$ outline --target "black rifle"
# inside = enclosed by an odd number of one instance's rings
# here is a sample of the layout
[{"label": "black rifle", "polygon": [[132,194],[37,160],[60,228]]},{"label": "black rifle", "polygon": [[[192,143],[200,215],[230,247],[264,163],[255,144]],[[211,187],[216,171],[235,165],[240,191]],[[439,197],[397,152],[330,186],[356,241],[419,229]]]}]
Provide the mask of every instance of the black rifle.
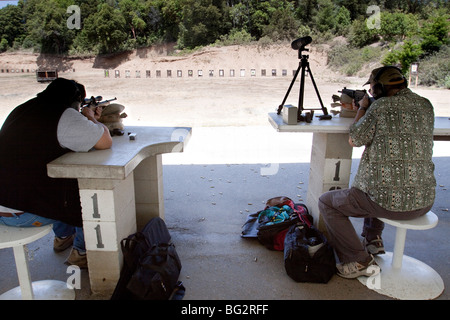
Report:
[{"label": "black rifle", "polygon": [[364,97],[367,93],[367,91],[365,90],[359,90],[347,89],[345,86],[344,89],[341,91],[337,91],[343,94],[345,94],[350,97],[355,101],[355,105],[359,108],[360,107],[359,103]]}]

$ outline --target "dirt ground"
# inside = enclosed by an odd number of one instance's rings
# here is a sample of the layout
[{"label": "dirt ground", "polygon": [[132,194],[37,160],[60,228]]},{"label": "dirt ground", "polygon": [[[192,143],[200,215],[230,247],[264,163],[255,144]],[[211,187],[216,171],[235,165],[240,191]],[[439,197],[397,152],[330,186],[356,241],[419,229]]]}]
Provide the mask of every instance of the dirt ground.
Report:
[{"label": "dirt ground", "polygon": [[[66,57],[47,56],[29,53],[0,53],[0,122],[2,122],[13,108],[31,98],[46,88],[46,84],[36,82],[35,69],[46,70],[58,69],[59,76],[76,80],[85,85],[88,96],[101,96],[105,99],[117,97],[119,103],[123,104],[128,117],[125,121],[125,125],[184,126],[198,127],[203,126],[268,126],[267,113],[275,111],[282,101],[293,78],[293,73],[299,65],[298,54],[287,44],[263,48],[256,46],[234,46],[217,48],[213,47],[187,55],[179,56],[171,54],[175,50],[170,46],[139,50],[118,55],[75,59]],[[361,73],[361,77],[343,77],[326,66],[326,48],[312,46],[308,52],[310,68],[324,104],[330,112],[331,97],[344,87],[355,89],[362,89],[362,85],[368,77],[370,69]],[[420,87],[415,88],[413,83],[412,90],[428,98],[434,104],[436,116],[450,116],[450,90]],[[319,108],[319,101],[309,76],[305,78],[305,108]],[[298,105],[300,79],[297,80],[285,104]],[[117,70],[121,77],[114,77]],[[107,69],[109,77],[104,76]],[[146,77],[149,70],[151,77]]]}]

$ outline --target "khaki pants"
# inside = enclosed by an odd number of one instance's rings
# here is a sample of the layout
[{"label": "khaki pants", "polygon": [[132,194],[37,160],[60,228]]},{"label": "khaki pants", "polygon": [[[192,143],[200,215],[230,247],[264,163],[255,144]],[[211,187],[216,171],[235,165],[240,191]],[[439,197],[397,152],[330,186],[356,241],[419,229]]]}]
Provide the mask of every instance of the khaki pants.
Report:
[{"label": "khaki pants", "polygon": [[318,205],[329,234],[329,242],[334,248],[338,258],[342,264],[355,261],[364,261],[369,255],[356,232],[349,218],[352,217],[364,218],[364,225],[362,235],[370,241],[381,235],[384,228],[384,223],[376,218],[386,218],[396,220],[409,220],[424,215],[430,210],[432,206],[409,212],[395,212],[386,210],[371,200],[367,194],[356,188],[345,189],[330,191],[324,194],[320,197]]}]

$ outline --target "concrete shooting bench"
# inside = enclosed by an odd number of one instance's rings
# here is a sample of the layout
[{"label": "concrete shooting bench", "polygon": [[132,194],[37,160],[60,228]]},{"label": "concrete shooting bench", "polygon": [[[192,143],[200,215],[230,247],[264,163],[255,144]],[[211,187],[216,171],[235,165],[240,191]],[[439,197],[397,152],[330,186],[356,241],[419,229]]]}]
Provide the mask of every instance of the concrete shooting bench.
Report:
[{"label": "concrete shooting bench", "polygon": [[92,150],[86,153],[80,153],[70,152],[49,163],[47,167],[49,176],[53,178],[77,178],[79,185],[85,238],[91,289],[93,293],[112,294],[119,277],[123,259],[119,241],[140,229],[152,218],[157,216],[164,219],[164,213],[162,153],[183,152],[191,134],[191,128],[183,127],[155,127],[135,126],[125,127],[123,136],[114,136],[112,148],[107,150]]},{"label": "concrete shooting bench", "polygon": [[[313,216],[318,228],[325,232],[325,226],[318,208],[318,199],[324,193],[331,190],[349,188],[352,159],[352,148],[348,142],[349,136],[349,128],[355,119],[335,116],[330,120],[320,120],[316,117],[309,123],[305,122],[289,125],[283,121],[283,116],[276,113],[269,113],[269,122],[279,132],[313,132],[313,138],[310,165],[310,172],[306,205]],[[407,229],[418,230],[426,230],[437,226],[437,216],[430,211],[426,216],[407,221],[381,220],[397,227],[395,247],[393,253],[377,256],[377,263],[382,267],[381,278],[383,285],[381,289],[370,286],[369,280],[365,277],[364,282],[368,287],[382,294],[399,299],[433,299],[440,295],[444,289],[444,285],[440,276],[431,268],[425,264],[413,258],[403,255]],[[450,141],[450,117],[435,117],[434,140],[439,141]]]}]

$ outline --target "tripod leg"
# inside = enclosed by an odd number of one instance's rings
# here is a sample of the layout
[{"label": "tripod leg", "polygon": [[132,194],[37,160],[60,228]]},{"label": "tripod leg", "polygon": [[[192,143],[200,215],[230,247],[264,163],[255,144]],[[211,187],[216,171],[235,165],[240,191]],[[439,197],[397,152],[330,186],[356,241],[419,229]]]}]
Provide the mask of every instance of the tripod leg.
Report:
[{"label": "tripod leg", "polygon": [[300,113],[300,115],[303,110],[304,96],[305,78],[305,72],[306,68],[308,65],[308,63],[304,64],[302,60],[302,65],[301,80],[300,85],[299,104],[298,109]]},{"label": "tripod leg", "polygon": [[315,82],[312,72],[309,67],[309,64],[308,67],[308,72],[310,76],[314,87],[318,98],[323,112],[325,113],[323,114],[328,114],[328,113],[326,109],[323,104],[321,97]]},{"label": "tripod leg", "polygon": [[278,109],[277,113],[278,115],[280,114],[283,107],[287,99],[294,84],[299,73],[301,66],[302,65],[299,65],[294,76],[293,80],[292,80],[287,92],[281,104]]},{"label": "tripod leg", "polygon": [[302,70],[301,74],[300,87],[299,100],[298,109],[297,120],[300,121],[305,121],[306,118],[302,115],[304,108],[303,109],[304,97],[305,77],[305,71],[309,64],[305,57],[302,57],[300,64],[301,70]]},{"label": "tripod leg", "polygon": [[308,63],[308,72],[310,76],[316,92],[318,98],[323,112],[324,113],[321,117],[320,115],[320,120],[329,120],[331,119],[331,115],[329,115],[327,110],[324,106],[319,92],[313,76]]}]

